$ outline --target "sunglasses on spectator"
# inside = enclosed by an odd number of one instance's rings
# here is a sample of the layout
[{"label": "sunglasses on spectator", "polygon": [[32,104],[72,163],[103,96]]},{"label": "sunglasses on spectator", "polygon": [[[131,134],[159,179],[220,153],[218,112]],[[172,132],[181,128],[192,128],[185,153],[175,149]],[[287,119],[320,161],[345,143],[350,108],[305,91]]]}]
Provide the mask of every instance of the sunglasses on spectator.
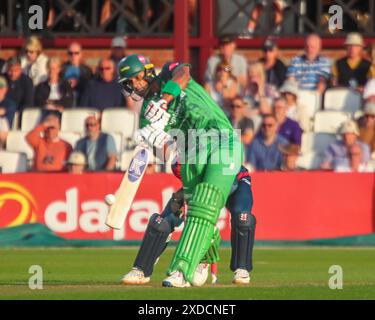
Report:
[{"label": "sunglasses on spectator", "polygon": [[269,128],[274,127],[275,124],[271,123],[263,123],[262,126],[263,128],[267,128],[265,127]]},{"label": "sunglasses on spectator", "polygon": [[95,122],[96,123],[92,122],[88,122],[87,124],[86,122],[86,127],[93,127],[97,126],[97,123]]},{"label": "sunglasses on spectator", "polygon": [[99,70],[104,71],[113,70],[113,68],[109,66],[105,66],[107,67],[100,67]]},{"label": "sunglasses on spectator", "polygon": [[80,53],[80,51],[68,51],[68,54],[71,55],[79,55]]},{"label": "sunglasses on spectator", "polygon": [[368,118],[375,118],[375,115],[369,114],[365,114],[365,117]]},{"label": "sunglasses on spectator", "polygon": [[232,108],[236,109],[240,109],[244,107],[243,106],[242,104],[232,104]]}]

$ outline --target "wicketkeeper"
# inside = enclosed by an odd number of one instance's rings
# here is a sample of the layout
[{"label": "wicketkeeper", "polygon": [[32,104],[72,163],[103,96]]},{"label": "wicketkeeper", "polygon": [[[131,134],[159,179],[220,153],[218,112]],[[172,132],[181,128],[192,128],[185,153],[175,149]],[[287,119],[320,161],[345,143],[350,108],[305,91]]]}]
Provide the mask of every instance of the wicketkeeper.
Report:
[{"label": "wicketkeeper", "polygon": [[[177,137],[177,146],[179,153],[185,155],[181,160],[181,177],[183,185],[184,197],[188,204],[186,223],[169,268],[167,272],[168,276],[163,282],[163,286],[180,287],[188,287],[192,283],[194,273],[198,265],[206,255],[217,251],[218,241],[212,241],[220,237],[219,233],[215,227],[220,211],[224,207],[236,176],[241,167],[243,152],[239,136],[233,129],[228,119],[218,105],[212,100],[204,89],[190,77],[190,65],[178,63],[168,63],[164,65],[160,74],[156,76],[154,66],[143,55],[133,54],[121,60],[118,66],[118,72],[124,93],[135,99],[144,99],[140,117],[140,128],[136,135],[136,140],[147,143],[150,147],[163,148],[167,142],[171,140],[171,134]],[[201,143],[202,139],[207,142]],[[216,260],[214,255],[211,259]]]}]

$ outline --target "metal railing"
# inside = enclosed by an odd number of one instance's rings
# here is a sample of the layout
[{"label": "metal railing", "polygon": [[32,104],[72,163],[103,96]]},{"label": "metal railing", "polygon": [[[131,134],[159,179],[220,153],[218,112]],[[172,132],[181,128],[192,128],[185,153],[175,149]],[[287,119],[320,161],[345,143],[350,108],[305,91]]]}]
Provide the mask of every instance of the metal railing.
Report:
[{"label": "metal railing", "polygon": [[[140,37],[154,37],[171,36],[174,30],[173,26],[175,14],[174,9],[174,0],[23,0],[0,0],[0,28],[1,36],[18,36],[33,33],[54,37],[65,36],[96,37],[124,34]],[[314,31],[322,36],[343,35],[351,31],[357,31],[366,36],[375,36],[374,20],[375,14],[375,1],[362,0],[221,0],[216,0],[215,29],[218,36],[225,34],[242,34],[246,29],[255,9],[260,11],[253,36],[265,36],[277,33],[281,36],[300,36]],[[31,16],[27,10],[33,4],[39,4],[43,10],[43,29],[34,31],[29,29],[28,22]],[[189,2],[190,35],[196,36],[198,25],[205,22],[198,19],[198,7],[201,0],[184,0]],[[343,13],[343,30],[330,30],[328,26],[330,17],[329,8],[333,5],[341,6]],[[278,11],[282,16],[282,22],[278,31],[275,22],[276,5],[281,4],[283,9]]]},{"label": "metal railing", "polygon": [[[217,17],[216,34],[219,36],[225,34],[246,34],[248,25],[251,19],[256,21],[256,28],[252,36],[257,37],[267,36],[273,34],[281,36],[301,36],[312,32],[317,33],[323,36],[335,36],[344,35],[349,32],[356,31],[361,33],[365,36],[374,36],[375,1],[361,0],[267,0],[261,1],[257,0],[217,0],[217,9],[218,13]],[[329,12],[329,8],[334,5],[341,7],[343,29],[329,29],[329,19],[334,15]],[[277,10],[282,16],[282,22],[279,29],[277,28],[275,16]],[[259,17],[254,20],[254,14],[256,10]]]},{"label": "metal railing", "polygon": [[[0,0],[0,30],[2,36],[12,36],[27,35],[31,33],[38,33],[42,35],[59,36],[72,36],[77,35],[91,37],[107,36],[115,34],[127,34],[131,36],[170,36],[173,32],[173,0],[63,0],[46,0],[34,1]],[[31,16],[28,11],[30,6],[37,3],[42,8],[43,14],[43,26],[42,30],[30,30],[28,23]]]}]

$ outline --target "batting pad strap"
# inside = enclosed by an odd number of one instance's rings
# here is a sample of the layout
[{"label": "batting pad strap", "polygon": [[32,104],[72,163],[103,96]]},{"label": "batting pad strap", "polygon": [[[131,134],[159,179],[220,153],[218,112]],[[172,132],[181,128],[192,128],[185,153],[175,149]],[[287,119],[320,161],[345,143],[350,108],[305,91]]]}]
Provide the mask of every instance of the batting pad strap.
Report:
[{"label": "batting pad strap", "polygon": [[213,236],[211,241],[211,245],[201,262],[209,263],[210,264],[218,262],[220,260],[219,253],[220,242],[221,240],[220,235],[220,231],[216,228]]},{"label": "batting pad strap", "polygon": [[165,85],[161,92],[162,94],[165,93],[172,95],[175,99],[176,98],[180,95],[182,90],[181,89],[180,85],[176,82],[171,80],[169,80]]},{"label": "batting pad strap", "polygon": [[189,203],[188,216],[195,217],[199,217],[208,221],[215,225],[218,218],[218,216],[223,205],[223,196],[219,188],[213,185],[206,183],[199,183],[196,187],[193,193],[192,198]]}]

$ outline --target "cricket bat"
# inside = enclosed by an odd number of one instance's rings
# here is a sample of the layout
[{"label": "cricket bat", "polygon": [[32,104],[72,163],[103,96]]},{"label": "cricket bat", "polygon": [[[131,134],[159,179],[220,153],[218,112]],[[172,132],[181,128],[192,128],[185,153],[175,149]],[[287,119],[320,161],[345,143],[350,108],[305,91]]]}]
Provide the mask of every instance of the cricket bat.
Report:
[{"label": "cricket bat", "polygon": [[109,211],[105,224],[114,229],[121,229],[125,222],[126,217],[130,209],[135,196],[147,167],[150,160],[151,152],[146,146],[138,146],[136,148],[128,169],[125,174],[118,189],[115,194],[115,202],[109,207]]}]

